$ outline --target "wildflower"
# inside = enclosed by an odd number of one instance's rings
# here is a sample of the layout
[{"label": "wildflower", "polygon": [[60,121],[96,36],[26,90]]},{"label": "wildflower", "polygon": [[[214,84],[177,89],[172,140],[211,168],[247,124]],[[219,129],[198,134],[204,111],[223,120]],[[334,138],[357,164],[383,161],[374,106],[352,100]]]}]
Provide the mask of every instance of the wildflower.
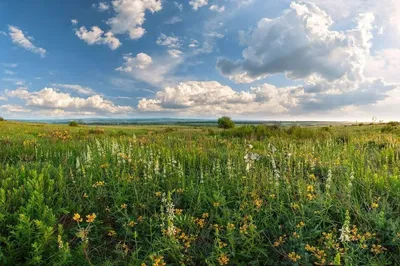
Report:
[{"label": "wildflower", "polygon": [[299,238],[300,236],[297,232],[293,232],[293,237],[295,238]]},{"label": "wildflower", "polygon": [[220,265],[227,265],[229,263],[229,259],[227,255],[223,253],[223,254],[220,255],[218,259],[219,266]]},{"label": "wildflower", "polygon": [[228,223],[227,225],[227,229],[230,230],[234,230],[235,229],[235,225],[231,223]]},{"label": "wildflower", "polygon": [[307,188],[307,192],[314,192],[314,187],[312,185],[308,185]]},{"label": "wildflower", "polygon": [[276,197],[276,195],[275,194],[271,194],[268,196],[272,199],[275,199]]},{"label": "wildflower", "polygon": [[129,227],[133,227],[137,224],[133,221],[129,221],[128,225]]},{"label": "wildflower", "polygon": [[116,232],[113,230],[109,230],[107,235],[111,237],[112,237],[116,236]]},{"label": "wildflower", "polygon": [[97,217],[95,213],[93,213],[88,215],[87,214],[86,219],[87,217],[86,222],[90,223],[94,222],[94,221],[96,218]]},{"label": "wildflower", "polygon": [[182,188],[180,188],[176,190],[177,193],[182,194],[184,191],[184,189]]},{"label": "wildflower", "polygon": [[341,233],[340,238],[339,238],[341,242],[349,242],[350,240],[350,229],[349,227],[350,223],[350,219],[349,212],[347,209],[346,213],[346,217],[343,225],[341,229],[340,228]]},{"label": "wildflower", "polygon": [[371,209],[377,209],[379,206],[379,204],[375,202],[374,201],[371,205]]},{"label": "wildflower", "polygon": [[220,205],[220,203],[218,202],[214,202],[213,205],[215,207],[219,207]]},{"label": "wildflower", "polygon": [[303,228],[305,225],[306,224],[302,221],[300,221],[299,224],[296,225],[297,228]]},{"label": "wildflower", "polygon": [[88,198],[89,197],[86,192],[85,194],[84,192],[83,197],[84,198]]},{"label": "wildflower", "polygon": [[227,244],[224,242],[220,240],[218,240],[218,245],[220,249],[225,248],[223,247],[227,247]]},{"label": "wildflower", "polygon": [[164,266],[167,264],[163,261],[164,257],[162,256],[153,256],[151,257],[153,261],[153,266]]},{"label": "wildflower", "polygon": [[195,222],[200,228],[204,228],[205,224],[205,219],[201,219],[197,218],[196,217]]},{"label": "wildflower", "polygon": [[175,214],[177,215],[181,215],[183,211],[182,209],[175,209]]},{"label": "wildflower", "polygon": [[137,220],[139,221],[137,222],[142,222],[143,218],[143,216],[139,216]]},{"label": "wildflower", "polygon": [[308,193],[307,196],[308,200],[311,201],[314,199],[315,199],[316,196],[314,194]]},{"label": "wildflower", "polygon": [[254,200],[254,204],[258,210],[259,209],[263,206],[262,205],[263,201],[260,199],[256,199]]},{"label": "wildflower", "polygon": [[311,180],[315,180],[316,178],[314,174],[310,174],[309,177]]},{"label": "wildflower", "polygon": [[387,250],[386,248],[385,248],[381,245],[379,245],[373,244],[371,249],[369,250],[376,255],[380,254]]},{"label": "wildflower", "polygon": [[95,188],[105,186],[105,182],[103,181],[97,181],[96,183],[91,186]]},{"label": "wildflower", "polygon": [[277,241],[275,241],[273,245],[274,247],[278,247],[284,244],[285,243],[286,235],[282,235],[284,236],[280,236]]},{"label": "wildflower", "polygon": [[127,209],[127,204],[123,203],[125,204],[121,204],[121,208],[123,209]]},{"label": "wildflower", "polygon": [[108,212],[110,212],[112,210],[108,207],[107,207],[104,209]]},{"label": "wildflower", "polygon": [[296,203],[291,203],[290,205],[293,210],[296,210],[300,208],[300,206]]},{"label": "wildflower", "polygon": [[81,214],[75,213],[73,217],[73,221],[74,220],[77,222],[82,222],[83,220],[80,215]]},{"label": "wildflower", "polygon": [[294,262],[296,262],[301,259],[301,256],[300,256],[294,252],[292,252],[288,254],[289,259]]},{"label": "wildflower", "polygon": [[209,217],[209,214],[207,213],[203,213],[202,216],[203,219],[205,219]]},{"label": "wildflower", "polygon": [[161,197],[162,195],[162,193],[160,192],[155,192],[155,196],[157,197]]}]

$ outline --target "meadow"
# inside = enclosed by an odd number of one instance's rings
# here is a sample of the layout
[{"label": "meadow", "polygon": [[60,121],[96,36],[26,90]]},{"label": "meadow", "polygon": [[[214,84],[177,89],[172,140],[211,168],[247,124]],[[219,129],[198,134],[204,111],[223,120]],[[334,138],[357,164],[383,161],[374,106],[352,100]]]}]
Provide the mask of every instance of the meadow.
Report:
[{"label": "meadow", "polygon": [[400,265],[400,131],[396,125],[347,125],[300,127],[258,126],[243,126],[227,130],[210,127],[178,126],[77,126],[24,123],[1,121],[0,127],[0,265],[246,265]]}]

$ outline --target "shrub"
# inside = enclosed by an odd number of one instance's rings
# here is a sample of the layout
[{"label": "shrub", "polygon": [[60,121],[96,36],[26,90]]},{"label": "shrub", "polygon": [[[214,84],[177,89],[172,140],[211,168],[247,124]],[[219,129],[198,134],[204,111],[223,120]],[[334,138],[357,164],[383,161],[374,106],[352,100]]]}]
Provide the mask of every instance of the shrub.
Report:
[{"label": "shrub", "polygon": [[104,129],[100,128],[93,128],[95,129],[91,129],[87,132],[90,134],[104,134],[105,130],[104,132]]},{"label": "shrub", "polygon": [[218,122],[218,127],[221,128],[227,129],[234,128],[235,126],[234,122],[232,121],[230,117],[225,116],[220,118],[219,117],[217,124]]},{"label": "shrub", "polygon": [[6,120],[2,117],[0,117],[0,121],[4,121]]},{"label": "shrub", "polygon": [[70,121],[69,124],[70,127],[77,127],[79,125],[78,122],[74,121]]}]

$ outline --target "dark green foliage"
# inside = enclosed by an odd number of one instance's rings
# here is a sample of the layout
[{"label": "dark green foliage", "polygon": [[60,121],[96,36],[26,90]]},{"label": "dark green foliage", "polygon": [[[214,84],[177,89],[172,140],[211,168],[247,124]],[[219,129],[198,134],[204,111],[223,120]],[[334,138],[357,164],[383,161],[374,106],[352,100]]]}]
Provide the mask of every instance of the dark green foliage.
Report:
[{"label": "dark green foliage", "polygon": [[230,117],[225,116],[220,118],[219,118],[217,122],[219,128],[228,129],[234,128],[235,126],[234,122],[232,121]]},{"label": "dark green foliage", "polygon": [[68,125],[71,127],[78,127],[79,126],[78,122],[74,121],[70,121]]}]

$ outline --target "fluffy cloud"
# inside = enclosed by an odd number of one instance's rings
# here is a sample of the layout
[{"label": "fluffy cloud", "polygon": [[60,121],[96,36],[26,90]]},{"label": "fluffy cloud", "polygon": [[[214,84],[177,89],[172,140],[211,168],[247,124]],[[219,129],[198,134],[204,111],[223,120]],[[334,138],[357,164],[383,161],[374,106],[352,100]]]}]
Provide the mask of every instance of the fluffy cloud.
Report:
[{"label": "fluffy cloud", "polygon": [[73,19],[72,18],[71,23],[74,25],[78,24],[78,20],[77,19]]},{"label": "fluffy cloud", "polygon": [[31,41],[33,38],[29,36],[25,36],[23,32],[18,27],[10,25],[9,28],[9,34],[12,40],[12,42],[21,47],[25,49],[33,52],[39,54],[43,58],[46,54],[46,50],[42,48],[35,46]]},{"label": "fluffy cloud", "polygon": [[88,44],[90,45],[97,44],[105,44],[107,45],[113,50],[117,49],[121,44],[121,42],[114,36],[112,32],[108,32],[106,33],[98,27],[94,26],[90,29],[92,30],[88,30],[83,26],[76,30],[76,34],[80,39],[84,41]]},{"label": "fluffy cloud", "polygon": [[183,62],[184,58],[179,50],[172,49],[168,51],[167,55],[164,55],[153,58],[146,54],[140,53],[136,57],[132,57],[131,54],[126,55],[123,57],[124,61],[125,61],[121,67],[116,68],[116,71],[124,72],[136,80],[145,82],[150,84],[154,86],[161,86],[165,84],[169,84],[175,78],[172,75],[175,68]]},{"label": "fluffy cloud", "polygon": [[123,66],[116,69],[117,71],[128,72],[132,72],[134,68],[141,69],[146,69],[150,65],[153,63],[152,58],[148,55],[144,53],[140,53],[135,57],[130,56],[133,54],[128,54],[123,57],[125,61]]},{"label": "fluffy cloud", "polygon": [[183,4],[177,3],[179,2],[174,1],[173,3],[177,9],[178,8],[182,13],[183,9]]},{"label": "fluffy cloud", "polygon": [[101,2],[97,4],[93,4],[93,6],[99,10],[101,12],[109,10],[110,7],[108,3],[104,2]]},{"label": "fluffy cloud", "polygon": [[385,49],[376,51],[374,55],[372,55],[368,58],[365,70],[365,75],[371,77],[383,77],[386,81],[400,83],[400,49]]},{"label": "fluffy cloud", "polygon": [[145,12],[148,11],[152,12],[152,13],[160,11],[162,8],[161,0],[115,0],[111,3],[116,14],[115,17],[110,18],[106,23],[111,26],[111,31],[115,34],[123,34],[128,33],[131,39],[139,39],[145,34],[145,30],[142,26],[145,20]]},{"label": "fluffy cloud", "polygon": [[284,73],[291,79],[302,79],[317,75],[327,80],[339,79],[345,76],[351,80],[360,79],[365,65],[366,58],[369,54],[372,36],[371,32],[374,16],[369,13],[363,14],[358,18],[356,28],[344,32],[331,30],[332,20],[326,13],[315,5],[310,3],[297,3],[293,2],[290,7],[282,16],[275,19],[264,18],[260,21],[247,42],[248,47],[243,52],[243,60],[235,62],[225,59],[218,60],[217,66],[222,74],[239,83],[246,83],[261,79],[273,74]]},{"label": "fluffy cloud", "polygon": [[58,92],[52,88],[45,88],[39,91],[34,92],[30,92],[25,88],[21,88],[16,90],[7,91],[7,96],[14,97],[25,100],[26,106],[33,108],[52,110],[62,110],[66,112],[89,112],[97,114],[124,114],[132,112],[133,108],[129,106],[119,106],[108,100],[105,100],[101,95],[94,95],[87,98],[73,97],[68,93],[64,93]]},{"label": "fluffy cloud", "polygon": [[73,91],[79,93],[77,94],[89,95],[93,95],[97,93],[92,89],[88,87],[80,86],[82,85],[68,84],[59,84],[55,83],[51,85],[57,88],[61,88]]},{"label": "fluffy cloud", "polygon": [[23,113],[30,112],[30,110],[23,107],[23,106],[18,105],[14,105],[6,104],[8,105],[4,105],[0,106],[0,110],[3,112],[10,114],[11,113]]},{"label": "fluffy cloud", "polygon": [[181,41],[179,37],[173,36],[168,36],[164,34],[161,33],[160,37],[157,39],[156,43],[159,45],[166,46],[170,48],[179,48],[181,45]]},{"label": "fluffy cloud", "polygon": [[181,82],[177,86],[171,87],[167,87],[157,93],[154,98],[146,99],[141,99],[138,104],[138,110],[144,112],[170,112],[190,114],[206,114],[210,116],[226,114],[254,114],[258,113],[271,114],[283,113],[288,112],[289,108],[295,108],[298,104],[298,99],[304,92],[301,87],[276,88],[275,86],[268,84],[252,88],[248,91],[244,91],[236,92],[231,88],[214,81],[201,82],[197,81]]},{"label": "fluffy cloud", "polygon": [[197,10],[196,11],[200,8],[204,6],[208,5],[208,0],[191,0],[190,2],[189,0],[189,5],[191,5],[193,10]]},{"label": "fluffy cloud", "polygon": [[221,13],[225,11],[225,6],[218,7],[220,6],[217,5],[211,5],[209,9],[213,11],[215,11],[219,13]]}]

